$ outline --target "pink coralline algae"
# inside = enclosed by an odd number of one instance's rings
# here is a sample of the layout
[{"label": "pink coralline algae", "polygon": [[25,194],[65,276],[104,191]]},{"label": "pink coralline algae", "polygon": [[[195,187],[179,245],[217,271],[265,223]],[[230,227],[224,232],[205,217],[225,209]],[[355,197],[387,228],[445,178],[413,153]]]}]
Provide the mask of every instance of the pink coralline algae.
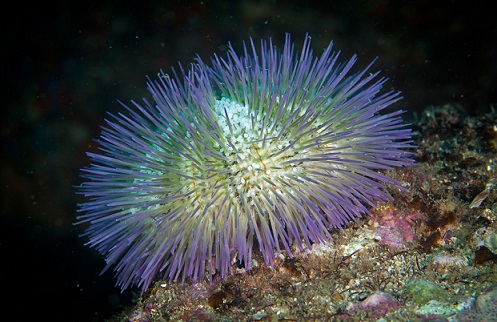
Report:
[{"label": "pink coralline algae", "polygon": [[376,233],[381,239],[380,243],[387,245],[393,250],[404,248],[406,242],[413,242],[417,237],[413,232],[413,227],[415,224],[416,219],[421,218],[422,214],[419,212],[414,211],[403,214],[405,215],[400,215],[395,207],[382,207],[381,210],[376,212],[373,219],[378,225],[375,231]]},{"label": "pink coralline algae", "polygon": [[369,295],[364,301],[356,303],[351,303],[347,309],[348,313],[352,313],[360,311],[366,311],[370,317],[376,318],[380,318],[384,316],[388,313],[392,312],[396,310],[400,307],[401,303],[392,296],[386,293],[379,292]]}]

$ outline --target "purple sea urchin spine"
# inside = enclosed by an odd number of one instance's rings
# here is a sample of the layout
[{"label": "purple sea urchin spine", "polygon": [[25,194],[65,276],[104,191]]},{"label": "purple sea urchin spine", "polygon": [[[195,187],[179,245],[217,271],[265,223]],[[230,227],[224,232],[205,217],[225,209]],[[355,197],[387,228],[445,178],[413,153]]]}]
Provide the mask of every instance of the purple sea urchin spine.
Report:
[{"label": "purple sea urchin spine", "polygon": [[367,206],[392,199],[384,190],[386,183],[402,188],[400,183],[377,171],[412,164],[411,131],[400,118],[402,110],[382,115],[378,112],[401,98],[396,91],[379,94],[385,79],[376,79],[377,73],[366,75],[367,69],[349,76],[357,56],[342,64],[330,44],[320,57],[314,57],[308,36],[299,55],[295,51],[288,35],[283,52],[279,52],[271,43],[262,42],[258,52],[253,43],[239,57],[232,48],[225,59],[215,55],[210,66],[200,60],[186,72],[160,75],[159,80],[147,83],[153,100],[127,107],[128,115],[119,114],[108,120],[100,138],[100,154],[88,153],[93,164],[82,172],[86,180],[78,190],[90,200],[81,205],[79,223],[90,223],[87,231],[88,243],[106,257],[107,269],[114,264],[118,282],[123,290],[134,284],[145,290],[156,276],[170,280],[191,278],[194,282],[216,272],[225,277],[235,258],[250,269],[254,237],[267,265],[271,265],[281,245],[291,257],[293,244],[300,248],[331,239],[328,229],[342,226],[368,212]]}]

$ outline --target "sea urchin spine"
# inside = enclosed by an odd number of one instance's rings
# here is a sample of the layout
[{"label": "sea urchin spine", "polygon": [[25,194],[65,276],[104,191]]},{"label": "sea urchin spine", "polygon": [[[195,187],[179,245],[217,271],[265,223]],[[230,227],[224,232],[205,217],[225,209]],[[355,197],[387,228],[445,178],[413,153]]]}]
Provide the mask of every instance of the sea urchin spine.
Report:
[{"label": "sea urchin spine", "polygon": [[77,190],[90,200],[80,206],[79,223],[89,223],[86,233],[90,244],[106,257],[107,269],[114,264],[118,282],[122,289],[138,284],[145,291],[156,276],[170,280],[190,278],[193,282],[216,273],[225,277],[235,258],[249,269],[255,239],[267,265],[272,265],[275,254],[283,249],[292,257],[292,245],[300,248],[331,239],[328,229],[342,226],[368,212],[367,206],[392,199],[384,190],[386,183],[400,188],[402,184],[377,171],[413,164],[411,149],[411,131],[403,122],[398,111],[382,115],[378,112],[401,98],[398,92],[379,93],[386,79],[376,79],[377,73],[366,74],[368,69],[349,75],[357,56],[341,64],[330,43],[320,57],[314,57],[307,36],[299,56],[287,35],[283,52],[263,40],[259,52],[252,41],[240,57],[230,48],[226,58],[214,56],[210,65],[198,60],[189,70],[158,75],[160,79],[147,83],[154,103],[144,99],[143,105],[133,102],[126,115],[120,113],[109,120],[100,137],[100,154],[88,153],[92,161],[91,167],[83,169],[85,181]]}]

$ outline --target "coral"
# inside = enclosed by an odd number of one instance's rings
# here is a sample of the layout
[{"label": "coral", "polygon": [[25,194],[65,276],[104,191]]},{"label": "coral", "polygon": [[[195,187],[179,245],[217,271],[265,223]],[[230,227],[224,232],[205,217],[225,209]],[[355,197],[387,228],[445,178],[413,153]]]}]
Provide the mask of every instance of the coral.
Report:
[{"label": "coral", "polygon": [[307,36],[301,53],[297,55],[288,35],[282,52],[263,40],[259,52],[252,41],[241,57],[231,48],[225,58],[214,56],[209,66],[200,59],[187,71],[182,68],[147,84],[154,102],[145,99],[143,105],[133,102],[126,115],[120,113],[109,120],[100,137],[100,153],[89,153],[92,166],[83,170],[86,181],[77,189],[89,199],[80,208],[79,224],[88,223],[89,244],[105,256],[107,264],[104,270],[115,265],[117,283],[123,290],[134,284],[146,290],[154,278],[198,281],[216,274],[226,277],[235,259],[247,270],[252,267],[253,247],[258,247],[266,264],[272,266],[276,255],[284,251],[292,258],[294,251],[331,239],[330,228],[339,228],[369,212],[367,207],[393,199],[385,190],[387,184],[405,190],[399,181],[390,178],[382,171],[412,164],[411,131],[401,118],[402,111],[379,114],[382,109],[401,99],[398,92],[379,93],[386,80],[364,70],[350,74],[357,57],[340,64],[330,44],[318,58],[314,56]]}]

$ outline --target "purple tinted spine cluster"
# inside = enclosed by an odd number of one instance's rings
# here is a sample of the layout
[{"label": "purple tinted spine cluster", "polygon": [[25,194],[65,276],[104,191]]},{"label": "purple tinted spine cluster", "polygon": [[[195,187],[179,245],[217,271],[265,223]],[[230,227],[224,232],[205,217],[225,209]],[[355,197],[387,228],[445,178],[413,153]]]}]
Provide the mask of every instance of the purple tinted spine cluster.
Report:
[{"label": "purple tinted spine cluster", "polygon": [[161,73],[157,81],[149,81],[148,86],[152,99],[126,106],[127,114],[112,115],[100,137],[100,153],[88,153],[92,164],[83,171],[84,182],[77,190],[89,200],[80,206],[79,224],[87,223],[88,244],[105,256],[107,264],[104,270],[114,266],[118,283],[123,290],[135,284],[145,290],[156,277],[172,280],[191,278],[194,282],[216,273],[225,277],[235,259],[250,269],[255,239],[267,265],[271,265],[276,254],[284,250],[292,257],[293,247],[301,249],[314,243],[330,240],[329,228],[339,228],[369,212],[367,207],[392,199],[384,190],[387,184],[403,189],[401,183],[386,176],[383,170],[413,164],[411,131],[401,118],[402,110],[380,115],[381,110],[400,99],[399,92],[379,93],[386,79],[377,77],[379,72],[367,74],[369,67],[355,74],[350,73],[357,56],[340,63],[330,44],[319,57],[313,55],[308,36],[304,41],[302,50],[297,54],[288,36],[281,52],[270,42],[262,41],[258,51],[252,40],[241,57],[231,48],[225,58],[214,56],[209,65],[199,60],[187,71],[182,68],[169,74]]}]

